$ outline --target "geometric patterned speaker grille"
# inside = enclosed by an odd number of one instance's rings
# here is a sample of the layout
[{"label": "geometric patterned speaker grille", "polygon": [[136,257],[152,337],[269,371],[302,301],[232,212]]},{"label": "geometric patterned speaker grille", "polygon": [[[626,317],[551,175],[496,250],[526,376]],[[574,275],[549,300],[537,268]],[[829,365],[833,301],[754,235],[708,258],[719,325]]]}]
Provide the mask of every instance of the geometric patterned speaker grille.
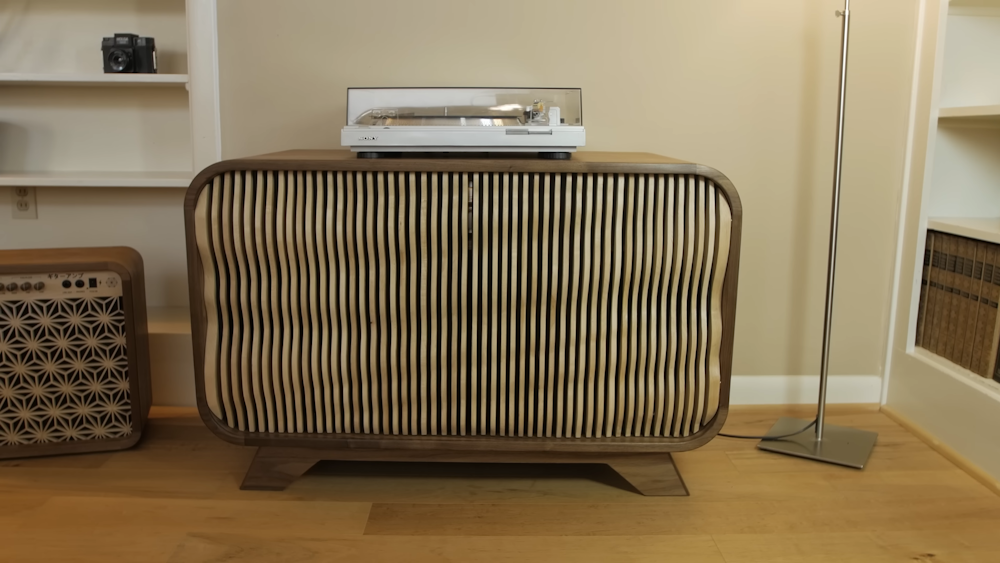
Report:
[{"label": "geometric patterned speaker grille", "polygon": [[207,406],[230,428],[251,432],[346,433],[410,435],[604,438],[613,436],[682,437],[696,433],[713,419],[720,405],[720,351],[723,332],[722,295],[731,241],[732,212],[723,191],[704,175],[624,174],[242,171],[219,174],[200,193],[193,219],[202,268],[207,319],[203,373]]},{"label": "geometric patterned speaker grille", "polygon": [[121,296],[25,300],[0,300],[0,446],[6,446],[122,438],[132,434],[131,411],[125,321]]}]

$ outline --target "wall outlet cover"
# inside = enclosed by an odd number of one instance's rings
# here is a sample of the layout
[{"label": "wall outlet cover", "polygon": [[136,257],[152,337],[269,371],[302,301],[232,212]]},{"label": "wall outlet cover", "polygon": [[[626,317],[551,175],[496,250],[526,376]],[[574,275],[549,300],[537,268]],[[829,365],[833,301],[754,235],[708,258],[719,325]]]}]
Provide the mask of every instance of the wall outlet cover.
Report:
[{"label": "wall outlet cover", "polygon": [[17,219],[37,219],[37,209],[35,187],[15,187],[12,191],[12,218]]}]

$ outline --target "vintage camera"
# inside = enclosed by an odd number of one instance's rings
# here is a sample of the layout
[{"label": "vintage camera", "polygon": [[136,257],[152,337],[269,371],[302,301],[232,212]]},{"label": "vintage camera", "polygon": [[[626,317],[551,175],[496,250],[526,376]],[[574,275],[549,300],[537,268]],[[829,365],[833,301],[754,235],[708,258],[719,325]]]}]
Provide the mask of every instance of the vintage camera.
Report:
[{"label": "vintage camera", "polygon": [[104,37],[102,43],[102,47],[105,73],[157,73],[156,51],[154,37],[143,37],[133,34],[116,34],[112,37]]}]

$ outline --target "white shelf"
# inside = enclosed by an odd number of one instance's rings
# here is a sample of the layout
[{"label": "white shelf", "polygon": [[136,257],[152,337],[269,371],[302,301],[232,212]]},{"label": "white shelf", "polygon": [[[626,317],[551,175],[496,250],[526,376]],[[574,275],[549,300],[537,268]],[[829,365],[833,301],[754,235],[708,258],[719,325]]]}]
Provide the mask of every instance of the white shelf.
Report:
[{"label": "white shelf", "polygon": [[1000,8],[1000,0],[950,0],[949,6],[953,8],[957,7],[960,8]]},{"label": "white shelf", "polygon": [[36,86],[42,85],[65,86],[115,86],[136,87],[183,86],[188,83],[190,77],[186,74],[79,74],[57,73],[0,73],[0,85],[11,85]]},{"label": "white shelf", "polygon": [[910,354],[919,360],[934,367],[937,371],[948,375],[982,393],[1000,404],[1000,383],[990,378],[981,376],[953,362],[919,346],[914,346]]},{"label": "white shelf", "polygon": [[928,218],[927,227],[928,229],[993,243],[1000,244],[1000,218]]},{"label": "white shelf", "polygon": [[189,172],[25,172],[23,173],[0,173],[0,186],[86,187],[164,188],[187,188],[193,178],[193,173]]},{"label": "white shelf", "polygon": [[1000,104],[996,105],[956,107],[941,108],[939,111],[939,120],[987,120],[1000,122]]},{"label": "white shelf", "polygon": [[147,312],[147,324],[149,334],[173,334],[182,335],[191,333],[191,327],[189,310],[185,307],[150,307]]}]

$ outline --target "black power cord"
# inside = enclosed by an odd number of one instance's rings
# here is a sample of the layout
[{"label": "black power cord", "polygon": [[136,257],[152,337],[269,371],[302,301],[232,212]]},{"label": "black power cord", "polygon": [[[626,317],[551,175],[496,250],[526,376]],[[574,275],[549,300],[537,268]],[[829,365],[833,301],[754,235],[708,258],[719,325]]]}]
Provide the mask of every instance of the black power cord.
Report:
[{"label": "black power cord", "polygon": [[788,434],[776,436],[755,436],[737,435],[722,433],[717,434],[724,437],[740,439],[756,439],[768,441],[778,440],[798,435],[808,430],[816,425],[818,419],[815,419],[803,428],[801,430]]}]

